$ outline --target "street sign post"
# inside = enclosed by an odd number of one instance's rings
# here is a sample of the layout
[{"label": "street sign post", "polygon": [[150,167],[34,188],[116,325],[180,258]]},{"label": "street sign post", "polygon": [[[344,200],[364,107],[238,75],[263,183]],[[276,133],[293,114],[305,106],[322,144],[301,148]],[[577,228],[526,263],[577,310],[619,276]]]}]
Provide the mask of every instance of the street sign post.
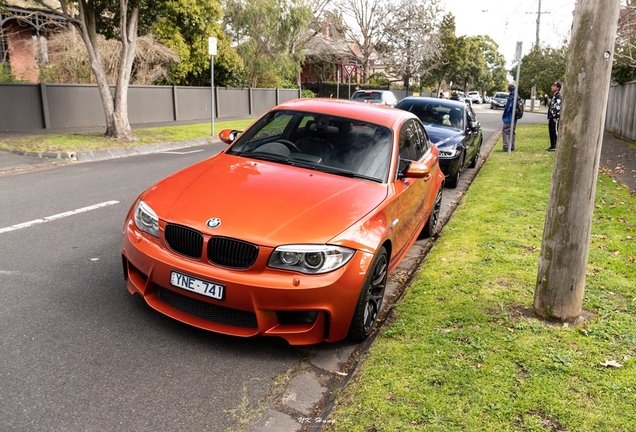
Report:
[{"label": "street sign post", "polygon": [[354,64],[343,64],[344,69],[346,73],[348,76],[348,97],[351,98],[351,93],[350,89],[351,85],[351,76],[355,69],[356,65]]},{"label": "street sign post", "polygon": [[514,59],[517,63],[517,67],[516,80],[515,82],[516,86],[513,101],[512,114],[510,135],[510,139],[508,147],[508,155],[510,156],[513,145],[513,141],[516,124],[516,112],[515,114],[519,88],[520,68],[522,56],[522,42],[518,41],[516,45],[515,57]]}]

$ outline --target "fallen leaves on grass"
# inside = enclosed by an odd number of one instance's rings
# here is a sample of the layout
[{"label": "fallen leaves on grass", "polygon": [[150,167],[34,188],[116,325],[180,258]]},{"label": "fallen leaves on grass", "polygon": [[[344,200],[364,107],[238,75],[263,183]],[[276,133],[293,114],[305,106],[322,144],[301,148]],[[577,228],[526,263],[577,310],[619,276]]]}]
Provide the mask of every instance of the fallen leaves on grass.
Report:
[{"label": "fallen leaves on grass", "polygon": [[601,363],[601,366],[617,368],[623,367],[623,365],[614,360],[606,360],[605,362]]}]

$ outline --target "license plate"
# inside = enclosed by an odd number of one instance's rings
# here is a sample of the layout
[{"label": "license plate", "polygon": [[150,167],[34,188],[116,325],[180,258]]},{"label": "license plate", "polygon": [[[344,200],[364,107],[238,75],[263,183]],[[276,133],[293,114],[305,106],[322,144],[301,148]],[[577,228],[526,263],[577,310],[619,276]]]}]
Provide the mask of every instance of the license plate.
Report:
[{"label": "license plate", "polygon": [[173,286],[188,290],[206,296],[219,300],[224,300],[225,290],[224,292],[225,285],[203,280],[179,273],[175,271],[171,271],[170,282]]}]

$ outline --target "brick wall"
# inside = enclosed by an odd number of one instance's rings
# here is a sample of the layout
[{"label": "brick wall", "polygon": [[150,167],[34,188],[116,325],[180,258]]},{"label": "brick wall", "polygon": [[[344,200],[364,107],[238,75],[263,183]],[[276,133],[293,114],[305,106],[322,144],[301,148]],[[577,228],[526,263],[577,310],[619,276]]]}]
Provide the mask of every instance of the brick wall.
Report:
[{"label": "brick wall", "polygon": [[8,47],[9,61],[10,61],[12,73],[17,79],[35,83],[38,82],[38,70],[34,53],[34,46],[31,28],[17,25],[13,25],[4,29]]}]

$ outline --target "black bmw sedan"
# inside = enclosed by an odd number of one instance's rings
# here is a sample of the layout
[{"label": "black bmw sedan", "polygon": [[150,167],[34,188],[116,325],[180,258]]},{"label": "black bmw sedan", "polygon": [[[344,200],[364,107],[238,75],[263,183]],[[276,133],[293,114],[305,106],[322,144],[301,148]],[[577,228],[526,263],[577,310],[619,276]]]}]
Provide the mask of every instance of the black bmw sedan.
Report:
[{"label": "black bmw sedan", "polygon": [[460,102],[442,99],[422,97],[408,97],[401,100],[395,107],[412,112],[421,120],[432,143],[439,148],[439,164],[446,177],[445,185],[450,188],[454,188],[458,185],[461,174],[464,168],[473,168],[477,164],[483,139],[481,127],[471,106]]}]

